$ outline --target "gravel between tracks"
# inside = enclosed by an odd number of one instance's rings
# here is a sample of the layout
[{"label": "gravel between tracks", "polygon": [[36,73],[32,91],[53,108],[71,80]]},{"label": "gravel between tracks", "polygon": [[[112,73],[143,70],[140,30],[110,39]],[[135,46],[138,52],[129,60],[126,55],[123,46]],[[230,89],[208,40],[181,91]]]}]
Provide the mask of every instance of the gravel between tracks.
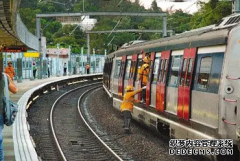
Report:
[{"label": "gravel between tracks", "polygon": [[102,88],[92,92],[91,96],[87,98],[87,102],[86,104],[89,114],[94,118],[94,122],[97,122],[101,129],[116,139],[118,143],[122,146],[125,151],[132,155],[133,159],[137,161],[206,161],[209,160],[201,156],[171,156],[168,151],[169,149],[168,140],[162,138],[159,134],[149,131],[149,129],[140,127],[139,123],[133,122],[131,124],[131,128],[132,134],[125,134],[122,127],[123,123],[123,120],[120,112],[113,108],[112,101],[105,92],[104,92]]}]

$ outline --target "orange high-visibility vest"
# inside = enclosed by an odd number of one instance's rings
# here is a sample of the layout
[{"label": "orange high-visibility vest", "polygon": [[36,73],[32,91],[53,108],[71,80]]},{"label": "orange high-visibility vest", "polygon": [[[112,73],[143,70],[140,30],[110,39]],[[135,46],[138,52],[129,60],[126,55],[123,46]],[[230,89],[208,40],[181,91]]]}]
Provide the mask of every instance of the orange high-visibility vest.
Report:
[{"label": "orange high-visibility vest", "polygon": [[150,71],[149,66],[148,64],[143,64],[139,71],[138,76],[138,80],[141,80],[143,85],[146,85],[147,84],[149,71]]},{"label": "orange high-visibility vest", "polygon": [[133,106],[134,102],[136,102],[138,101],[134,99],[134,95],[142,91],[142,89],[139,89],[139,90],[127,92],[124,94],[123,101],[120,108],[121,112],[125,110],[130,111],[132,112],[133,110]]}]

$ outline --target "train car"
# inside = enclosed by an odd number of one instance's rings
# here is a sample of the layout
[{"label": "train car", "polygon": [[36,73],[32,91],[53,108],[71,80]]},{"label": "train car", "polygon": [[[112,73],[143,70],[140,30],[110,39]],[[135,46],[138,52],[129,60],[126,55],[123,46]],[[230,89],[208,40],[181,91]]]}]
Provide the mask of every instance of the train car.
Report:
[{"label": "train car", "polygon": [[[133,118],[138,121],[161,132],[167,130],[171,138],[182,139],[210,139],[232,139],[234,146],[234,157],[239,159],[240,137],[240,70],[240,14],[235,14],[228,17],[223,18],[219,24],[185,32],[181,34],[157,40],[140,43],[119,50],[107,55],[104,71],[104,76],[103,87],[113,99],[113,107],[119,110],[122,99],[124,94],[124,90],[127,85],[133,85],[135,89],[139,88],[140,84],[137,79],[138,70],[142,63],[143,58],[147,55],[151,57],[150,70],[146,92],[147,97],[146,104],[138,103],[134,104]],[[225,157],[219,157],[211,154],[210,158],[220,160]],[[135,95],[135,98],[141,100],[141,94]]]}]

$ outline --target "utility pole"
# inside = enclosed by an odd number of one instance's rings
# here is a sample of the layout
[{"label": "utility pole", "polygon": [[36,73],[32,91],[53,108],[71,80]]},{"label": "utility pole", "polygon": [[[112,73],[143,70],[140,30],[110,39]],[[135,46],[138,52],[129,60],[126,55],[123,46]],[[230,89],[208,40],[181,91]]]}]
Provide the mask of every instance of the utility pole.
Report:
[{"label": "utility pole", "polygon": [[60,74],[59,71],[60,73],[59,66],[59,53],[60,55],[59,47],[59,43],[57,43],[57,60],[56,71],[57,69],[56,73],[59,78]]},{"label": "utility pole", "polygon": [[83,52],[84,48],[82,46],[81,49],[81,70],[83,75],[83,68],[84,70],[83,63]]},{"label": "utility pole", "polygon": [[93,48],[93,52],[94,66],[93,73],[96,73],[96,61],[95,48]]},{"label": "utility pole", "polygon": [[90,63],[90,35],[91,34],[87,33],[87,63],[91,64]]},{"label": "utility pole", "polygon": [[40,56],[40,60],[38,69],[39,69],[38,79],[42,79],[42,59],[41,44],[41,21],[40,23],[41,19],[40,18],[36,18],[36,23],[37,35],[39,43],[38,52],[39,50]]}]

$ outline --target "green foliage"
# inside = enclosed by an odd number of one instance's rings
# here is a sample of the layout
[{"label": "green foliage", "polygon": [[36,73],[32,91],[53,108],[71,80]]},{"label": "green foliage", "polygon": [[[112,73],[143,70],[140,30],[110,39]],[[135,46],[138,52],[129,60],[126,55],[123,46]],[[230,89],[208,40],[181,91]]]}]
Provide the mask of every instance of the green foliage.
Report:
[{"label": "green foliage", "polygon": [[162,12],[162,9],[157,6],[157,4],[156,0],[154,0],[151,5],[151,10],[154,12]]},{"label": "green foliage", "polygon": [[191,19],[192,15],[185,13],[181,10],[177,10],[176,12],[171,15],[168,14],[167,19],[167,23],[169,28],[171,29],[176,33],[181,33],[185,31],[189,31],[191,28],[190,23],[189,23]]},{"label": "green foliage", "polygon": [[[139,5],[140,0],[135,0],[135,2],[125,1],[125,0],[120,3],[120,0],[84,0],[84,6],[83,4],[83,0],[53,0],[52,2],[44,0],[38,1],[40,0],[21,0],[21,5],[20,12],[22,20],[31,33],[35,34],[36,24],[36,14],[43,13],[49,13],[84,12],[95,12],[100,11],[139,12],[162,12],[161,8],[157,6],[156,0],[153,1],[150,9],[146,10],[144,7]],[[221,18],[231,14],[231,2],[223,1],[211,0],[207,3],[199,3],[201,9],[193,15],[185,13],[181,10],[178,10],[173,13],[167,15],[167,29],[172,30],[176,33],[181,33],[192,29],[217,23]],[[64,47],[72,46],[72,52],[79,53],[82,46],[86,49],[86,34],[81,30],[79,26],[73,25],[67,25],[63,26],[54,18],[43,18],[41,22],[42,35],[47,38],[47,47],[55,47],[58,42]],[[162,17],[145,17],[115,16],[117,17],[109,16],[93,16],[90,18],[96,18],[98,22],[93,30],[101,31],[112,30],[114,27],[116,30],[125,29],[145,29],[162,30],[163,22]],[[93,48],[103,54],[105,49],[111,50],[119,47],[127,42],[139,39],[144,40],[151,40],[163,37],[161,33],[115,33],[109,34],[90,34],[91,50]]]},{"label": "green foliage", "polygon": [[201,7],[201,9],[196,13],[192,16],[190,23],[192,29],[193,29],[210,25],[218,23],[222,18],[227,16],[231,14],[231,6],[232,8],[231,2],[226,1],[222,1],[218,2],[217,0],[211,0],[207,3],[200,3]]}]

